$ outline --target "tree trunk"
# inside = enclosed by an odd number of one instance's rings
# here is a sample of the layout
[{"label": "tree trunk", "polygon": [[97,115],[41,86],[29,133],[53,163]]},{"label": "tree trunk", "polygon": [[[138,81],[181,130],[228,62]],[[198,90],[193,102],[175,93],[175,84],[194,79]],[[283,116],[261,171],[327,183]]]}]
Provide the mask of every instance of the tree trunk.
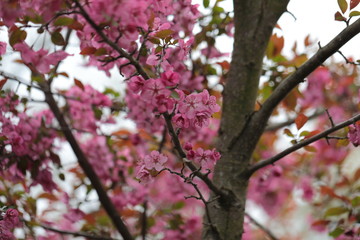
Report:
[{"label": "tree trunk", "polygon": [[225,197],[216,198],[213,194],[210,199],[217,199],[209,202],[210,224],[205,217],[205,225],[202,239],[240,240],[243,232],[243,224],[248,178],[247,170],[252,154],[261,135],[266,125],[267,119],[259,126],[252,126],[250,119],[254,111],[265,51],[274,26],[281,15],[285,12],[289,0],[234,0],[234,18],[235,30],[234,47],[231,64],[223,95],[223,105],[218,148],[222,155],[221,159],[215,167],[214,182],[218,187],[226,193]]}]

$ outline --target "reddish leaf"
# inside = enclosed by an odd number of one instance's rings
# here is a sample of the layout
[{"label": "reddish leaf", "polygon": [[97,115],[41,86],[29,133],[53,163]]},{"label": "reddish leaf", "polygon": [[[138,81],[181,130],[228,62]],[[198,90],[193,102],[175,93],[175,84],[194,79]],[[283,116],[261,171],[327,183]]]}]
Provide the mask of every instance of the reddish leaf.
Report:
[{"label": "reddish leaf", "polygon": [[83,26],[84,28],[83,24],[82,24],[79,22],[75,20],[74,21],[74,22],[68,26],[70,28],[74,30],[83,30]]},{"label": "reddish leaf", "polygon": [[285,134],[290,137],[294,137],[294,136],[288,128],[285,128],[284,130],[284,134]]},{"label": "reddish leaf", "polygon": [[304,124],[308,121],[308,117],[301,113],[300,113],[295,120],[295,124],[296,124],[298,130],[302,128]]},{"label": "reddish leaf", "polygon": [[82,49],[80,53],[82,55],[91,55],[95,53],[97,49],[93,47],[86,47]]},{"label": "reddish leaf", "polygon": [[74,77],[74,82],[76,86],[77,86],[84,91],[85,89],[85,88],[82,82],[79,80],[75,78]]},{"label": "reddish leaf", "polygon": [[350,203],[350,201],[347,197],[341,196],[335,193],[334,190],[326,186],[321,186],[320,189],[321,194],[330,196],[330,197],[334,198],[339,199],[347,203]]},{"label": "reddish leaf", "polygon": [[9,79],[6,78],[1,80],[0,81],[0,90],[1,90],[7,81]]},{"label": "reddish leaf", "polygon": [[221,66],[224,70],[229,70],[230,69],[230,65],[228,61],[224,61],[222,62],[217,62],[217,64]]},{"label": "reddish leaf", "polygon": [[346,21],[346,19],[339,11],[335,13],[335,20],[338,21]]},{"label": "reddish leaf", "polygon": [[348,4],[346,0],[338,0],[338,4],[340,8],[342,13],[345,13],[348,7]]},{"label": "reddish leaf", "polygon": [[310,39],[310,35],[307,35],[305,39],[304,40],[304,44],[305,46],[309,46],[311,44]]},{"label": "reddish leaf", "polygon": [[360,0],[351,0],[350,3],[350,10],[356,7],[360,2]]}]

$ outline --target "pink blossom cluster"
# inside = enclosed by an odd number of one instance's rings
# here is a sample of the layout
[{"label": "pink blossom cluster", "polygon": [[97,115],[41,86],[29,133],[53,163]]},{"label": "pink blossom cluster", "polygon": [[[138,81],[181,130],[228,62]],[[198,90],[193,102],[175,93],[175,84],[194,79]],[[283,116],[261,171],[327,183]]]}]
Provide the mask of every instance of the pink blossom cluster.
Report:
[{"label": "pink blossom cluster", "polygon": [[145,182],[149,182],[152,178],[151,172],[152,170],[159,171],[163,169],[164,168],[164,164],[168,161],[168,157],[166,155],[162,154],[157,151],[153,150],[150,154],[145,156],[144,159],[140,160],[138,164],[138,168],[136,176],[140,181]]},{"label": "pink blossom cluster", "polygon": [[33,182],[31,186],[38,184],[42,185],[46,191],[50,191],[56,188],[55,184],[52,180],[52,176],[47,167],[48,163],[52,161],[53,152],[52,152],[54,141],[57,135],[55,130],[46,128],[53,122],[54,116],[48,109],[35,114],[31,117],[24,112],[18,113],[16,109],[20,101],[12,92],[0,98],[0,137],[4,138],[3,143],[9,155],[2,162],[2,167],[1,176],[8,180],[16,182],[24,178],[26,169],[33,172]]},{"label": "pink blossom cluster", "polygon": [[83,152],[85,152],[90,163],[95,171],[97,175],[104,183],[108,182],[112,180],[112,175],[111,170],[113,170],[115,165],[115,158],[114,154],[110,152],[109,147],[104,136],[95,136],[89,139],[85,139],[81,145]]},{"label": "pink blossom cluster", "polygon": [[324,103],[325,99],[325,95],[324,90],[328,84],[332,81],[332,77],[330,71],[326,68],[321,67],[321,68],[316,69],[307,79],[308,86],[307,87],[306,91],[303,92],[303,98],[302,98],[300,103],[304,106],[311,106],[315,107],[320,106]]},{"label": "pink blossom cluster", "polygon": [[18,43],[14,45],[14,49],[20,52],[21,53],[21,57],[24,62],[32,71],[37,72],[44,74],[49,73],[50,69],[50,65],[54,65],[58,63],[60,61],[65,59],[69,54],[63,51],[58,51],[50,54],[49,55],[47,50],[43,49],[43,48],[37,51],[35,51],[29,47],[26,43],[22,42],[24,43]]},{"label": "pink blossom cluster", "polygon": [[14,240],[16,239],[12,232],[13,229],[19,225],[19,214],[17,210],[9,208],[6,212],[2,214],[0,222],[0,239],[3,240]]},{"label": "pink blossom cluster", "polygon": [[216,102],[216,96],[210,96],[208,90],[204,90],[199,93],[193,93],[189,95],[185,96],[184,92],[178,91],[180,97],[177,103],[178,105],[177,112],[172,119],[176,126],[180,128],[187,128],[191,126],[196,128],[200,128],[205,127],[209,125],[209,120],[214,113],[220,111],[220,106]]},{"label": "pink blossom cluster", "polygon": [[[183,0],[179,1],[171,0],[140,0],[136,1],[124,0],[119,1],[101,0],[95,0],[85,5],[84,8],[95,23],[100,25],[105,26],[103,30],[109,39],[115,42],[119,46],[129,52],[139,49],[140,43],[146,40],[142,36],[144,32],[148,32],[150,37],[156,36],[156,33],[170,29],[173,37],[178,38],[177,33],[183,31],[186,35],[190,35],[193,27],[200,13],[197,9],[198,5],[193,5],[190,0]],[[105,71],[109,75],[109,70],[115,66],[120,67],[127,77],[131,76],[135,71],[134,67],[129,65],[121,66],[128,61],[124,59],[117,59],[118,53],[102,41],[93,28],[88,24],[86,24],[86,19],[80,18],[80,22],[84,23],[84,28],[80,31],[76,31],[81,43],[80,47],[83,50],[87,48],[104,49],[104,54],[96,55],[90,55],[89,63],[96,66],[100,69]],[[145,46],[151,54],[147,57],[143,57],[139,59],[141,63],[145,64],[146,62],[151,65],[155,65],[159,59],[159,55],[155,53],[156,45],[147,41]],[[106,64],[102,64],[98,59],[103,59],[105,55],[109,59],[116,59],[115,61],[110,61]],[[163,65],[165,70],[170,70],[170,65],[164,58]],[[170,20],[169,15],[174,17]]]},{"label": "pink blossom cluster", "polygon": [[41,18],[43,21],[47,21],[51,19],[54,13],[55,12],[59,11],[64,4],[64,0],[50,0],[46,1],[38,0],[13,0],[9,1],[7,0],[5,1],[0,1],[0,16],[6,25],[10,27],[14,24],[17,19],[21,19],[25,16]]},{"label": "pink blossom cluster", "polygon": [[89,85],[85,85],[83,90],[79,87],[75,86],[69,89],[65,94],[67,98],[67,102],[69,106],[69,116],[71,120],[74,127],[79,130],[83,131],[87,131],[95,133],[101,123],[115,123],[111,117],[98,116],[94,113],[96,109],[100,110],[101,107],[109,107],[113,105],[109,97],[99,92]]},{"label": "pink blossom cluster", "polygon": [[0,98],[0,113],[1,131],[0,135],[6,139],[4,143],[10,146],[12,151],[17,156],[28,156],[35,160],[42,158],[40,157],[46,150],[50,149],[56,136],[55,131],[47,130],[47,135],[41,135],[39,130],[45,127],[45,125],[51,123],[54,117],[50,111],[46,110],[36,114],[32,118],[23,112],[19,113],[16,110],[19,101],[13,93],[10,93]]},{"label": "pink blossom cluster", "polygon": [[359,144],[360,146],[360,124],[357,123],[352,126],[349,126],[349,130],[348,135],[349,140],[356,148]]},{"label": "pink blossom cluster", "polygon": [[294,187],[293,180],[288,178],[283,175],[283,168],[280,166],[276,166],[268,169],[264,169],[258,176],[251,178],[249,186],[248,198],[258,204],[271,216],[275,216],[278,212],[283,206],[287,200]]},{"label": "pink blossom cluster", "polygon": [[141,77],[137,76],[130,79],[128,84],[130,92],[126,99],[129,109],[129,118],[133,119],[140,127],[144,127],[155,118],[154,112],[162,113],[166,112],[175,114],[172,119],[175,125],[180,128],[201,128],[209,125],[209,121],[213,113],[218,112],[220,108],[216,101],[216,97],[210,96],[207,90],[201,91],[203,92],[185,95],[184,91],[176,89],[172,91],[169,89],[176,87],[180,82],[180,77],[178,73],[170,71],[163,72],[160,78],[145,80]]},{"label": "pink blossom cluster", "polygon": [[214,166],[221,156],[219,152],[216,151],[216,149],[209,150],[205,150],[201,148],[197,148],[196,150],[193,150],[193,146],[188,142],[184,144],[184,148],[187,152],[187,159],[193,161],[205,169],[213,169]]}]

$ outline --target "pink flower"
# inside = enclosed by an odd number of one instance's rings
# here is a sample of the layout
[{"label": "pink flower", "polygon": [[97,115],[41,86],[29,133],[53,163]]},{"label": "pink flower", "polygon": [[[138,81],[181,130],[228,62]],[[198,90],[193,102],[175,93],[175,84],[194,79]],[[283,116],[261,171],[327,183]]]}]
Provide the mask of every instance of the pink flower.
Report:
[{"label": "pink flower", "polygon": [[44,170],[40,170],[33,182],[32,185],[32,186],[38,184],[42,185],[43,189],[48,192],[53,192],[51,191],[57,189],[57,185],[55,183],[52,179],[52,175],[50,171],[47,169],[42,169]]},{"label": "pink flower", "polygon": [[184,114],[187,118],[192,119],[195,117],[196,113],[197,112],[202,110],[203,108],[202,102],[198,95],[194,94],[189,94],[191,95],[186,96],[185,101],[184,103],[179,103],[179,109],[180,113]]},{"label": "pink flower", "polygon": [[169,96],[171,92],[167,89],[165,87],[161,81],[160,79],[148,79],[145,84],[142,92],[141,95],[144,99],[154,101],[157,96],[160,95]]},{"label": "pink flower", "polygon": [[5,54],[6,52],[6,48],[7,44],[4,42],[0,42],[0,56]]},{"label": "pink flower", "polygon": [[145,165],[142,165],[138,170],[136,174],[136,178],[140,180],[140,182],[147,183],[151,181],[153,179],[149,171],[145,167]]},{"label": "pink flower", "polygon": [[180,77],[178,73],[171,71],[167,71],[161,74],[161,79],[167,87],[168,86],[174,86],[178,84],[180,80]]},{"label": "pink flower", "polygon": [[145,84],[145,80],[140,76],[133,76],[135,77],[130,78],[128,85],[130,90],[131,90],[135,93],[139,93],[143,88]]},{"label": "pink flower", "polygon": [[15,209],[9,208],[6,212],[3,220],[5,224],[9,229],[13,229],[14,228],[18,225],[19,221],[19,214],[17,210]]},{"label": "pink flower", "polygon": [[354,124],[354,126],[349,126],[348,139],[349,137],[350,142],[352,142],[352,143],[356,148],[359,144],[360,146],[360,124]]},{"label": "pink flower", "polygon": [[211,169],[215,165],[216,161],[220,159],[221,154],[214,149],[212,150],[204,150],[201,148],[199,148],[195,150],[197,151],[190,150],[188,153],[188,158],[192,159],[196,162],[200,164],[202,168]]},{"label": "pink flower", "polygon": [[146,64],[153,66],[158,65],[160,61],[160,59],[157,55],[153,54],[149,55],[147,59]]},{"label": "pink flower", "polygon": [[162,154],[157,151],[152,151],[150,154],[150,155],[145,156],[144,161],[145,167],[150,170],[154,168],[155,170],[160,171],[163,167],[164,163],[167,162],[168,158],[168,157],[163,154]]},{"label": "pink flower", "polygon": [[19,43],[14,45],[14,49],[21,52],[21,56],[23,61],[30,67],[34,70],[39,72],[40,73],[45,74],[49,72],[50,70],[50,65],[54,65],[58,63],[60,61],[66,58],[69,54],[63,51],[58,51],[50,54],[49,55],[47,50],[41,49],[39,51],[35,51],[30,48],[26,43]]},{"label": "pink flower", "polygon": [[175,124],[177,127],[182,128],[188,128],[189,126],[189,122],[187,118],[186,119],[185,115],[181,114],[176,114],[172,119],[172,120]]}]

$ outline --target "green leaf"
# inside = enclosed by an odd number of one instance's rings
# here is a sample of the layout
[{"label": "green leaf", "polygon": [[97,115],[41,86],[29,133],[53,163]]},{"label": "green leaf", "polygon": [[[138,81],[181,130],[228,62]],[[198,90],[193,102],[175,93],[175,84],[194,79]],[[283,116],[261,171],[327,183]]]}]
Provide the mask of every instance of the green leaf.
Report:
[{"label": "green leaf", "polygon": [[284,130],[284,134],[285,134],[290,137],[294,137],[294,136],[290,130],[291,129],[285,128]]},{"label": "green leaf", "polygon": [[64,46],[65,44],[65,40],[59,31],[56,31],[52,33],[51,36],[51,40],[55,45]]},{"label": "green leaf", "polygon": [[214,14],[215,13],[219,13],[217,14],[225,12],[224,8],[217,6],[216,5],[213,9]]},{"label": "green leaf", "polygon": [[160,44],[160,40],[157,38],[150,38],[148,39],[151,43],[156,44],[160,45],[158,44]]},{"label": "green leaf", "polygon": [[344,229],[342,229],[338,227],[336,229],[329,233],[329,235],[335,238],[338,237],[343,233],[344,233]]},{"label": "green leaf", "polygon": [[210,0],[203,0],[203,4],[204,8],[208,8],[209,6]]},{"label": "green leaf", "polygon": [[72,24],[73,22],[74,24],[74,20],[73,18],[65,17],[59,17],[53,22],[54,26],[68,26]]},{"label": "green leaf", "polygon": [[107,50],[105,48],[101,47],[102,48],[97,49],[94,54],[95,56],[99,56],[106,55],[107,54]]},{"label": "green leaf", "polygon": [[9,40],[10,45],[13,46],[17,43],[21,42],[25,40],[27,36],[27,32],[23,30],[17,29],[11,33]]},{"label": "green leaf", "polygon": [[355,207],[359,206],[360,204],[360,196],[356,196],[358,197],[353,198],[351,201],[352,206]]},{"label": "green leaf", "polygon": [[160,38],[160,39],[164,39],[174,33],[174,31],[170,29],[163,29],[165,30],[161,30],[157,32],[154,36]]},{"label": "green leaf", "polygon": [[335,207],[327,209],[325,213],[325,217],[336,216],[340,215],[344,213],[349,212],[349,209],[348,209],[344,207]]},{"label": "green leaf", "polygon": [[360,15],[360,12],[358,11],[354,11],[350,12],[349,16],[351,17],[358,16]]},{"label": "green leaf", "polygon": [[184,201],[178,201],[180,202],[176,202],[173,206],[173,209],[176,210],[182,209],[185,205]]},{"label": "green leaf", "polygon": [[346,0],[338,0],[338,4],[340,9],[341,9],[342,13],[345,13],[348,7],[348,4]]}]

